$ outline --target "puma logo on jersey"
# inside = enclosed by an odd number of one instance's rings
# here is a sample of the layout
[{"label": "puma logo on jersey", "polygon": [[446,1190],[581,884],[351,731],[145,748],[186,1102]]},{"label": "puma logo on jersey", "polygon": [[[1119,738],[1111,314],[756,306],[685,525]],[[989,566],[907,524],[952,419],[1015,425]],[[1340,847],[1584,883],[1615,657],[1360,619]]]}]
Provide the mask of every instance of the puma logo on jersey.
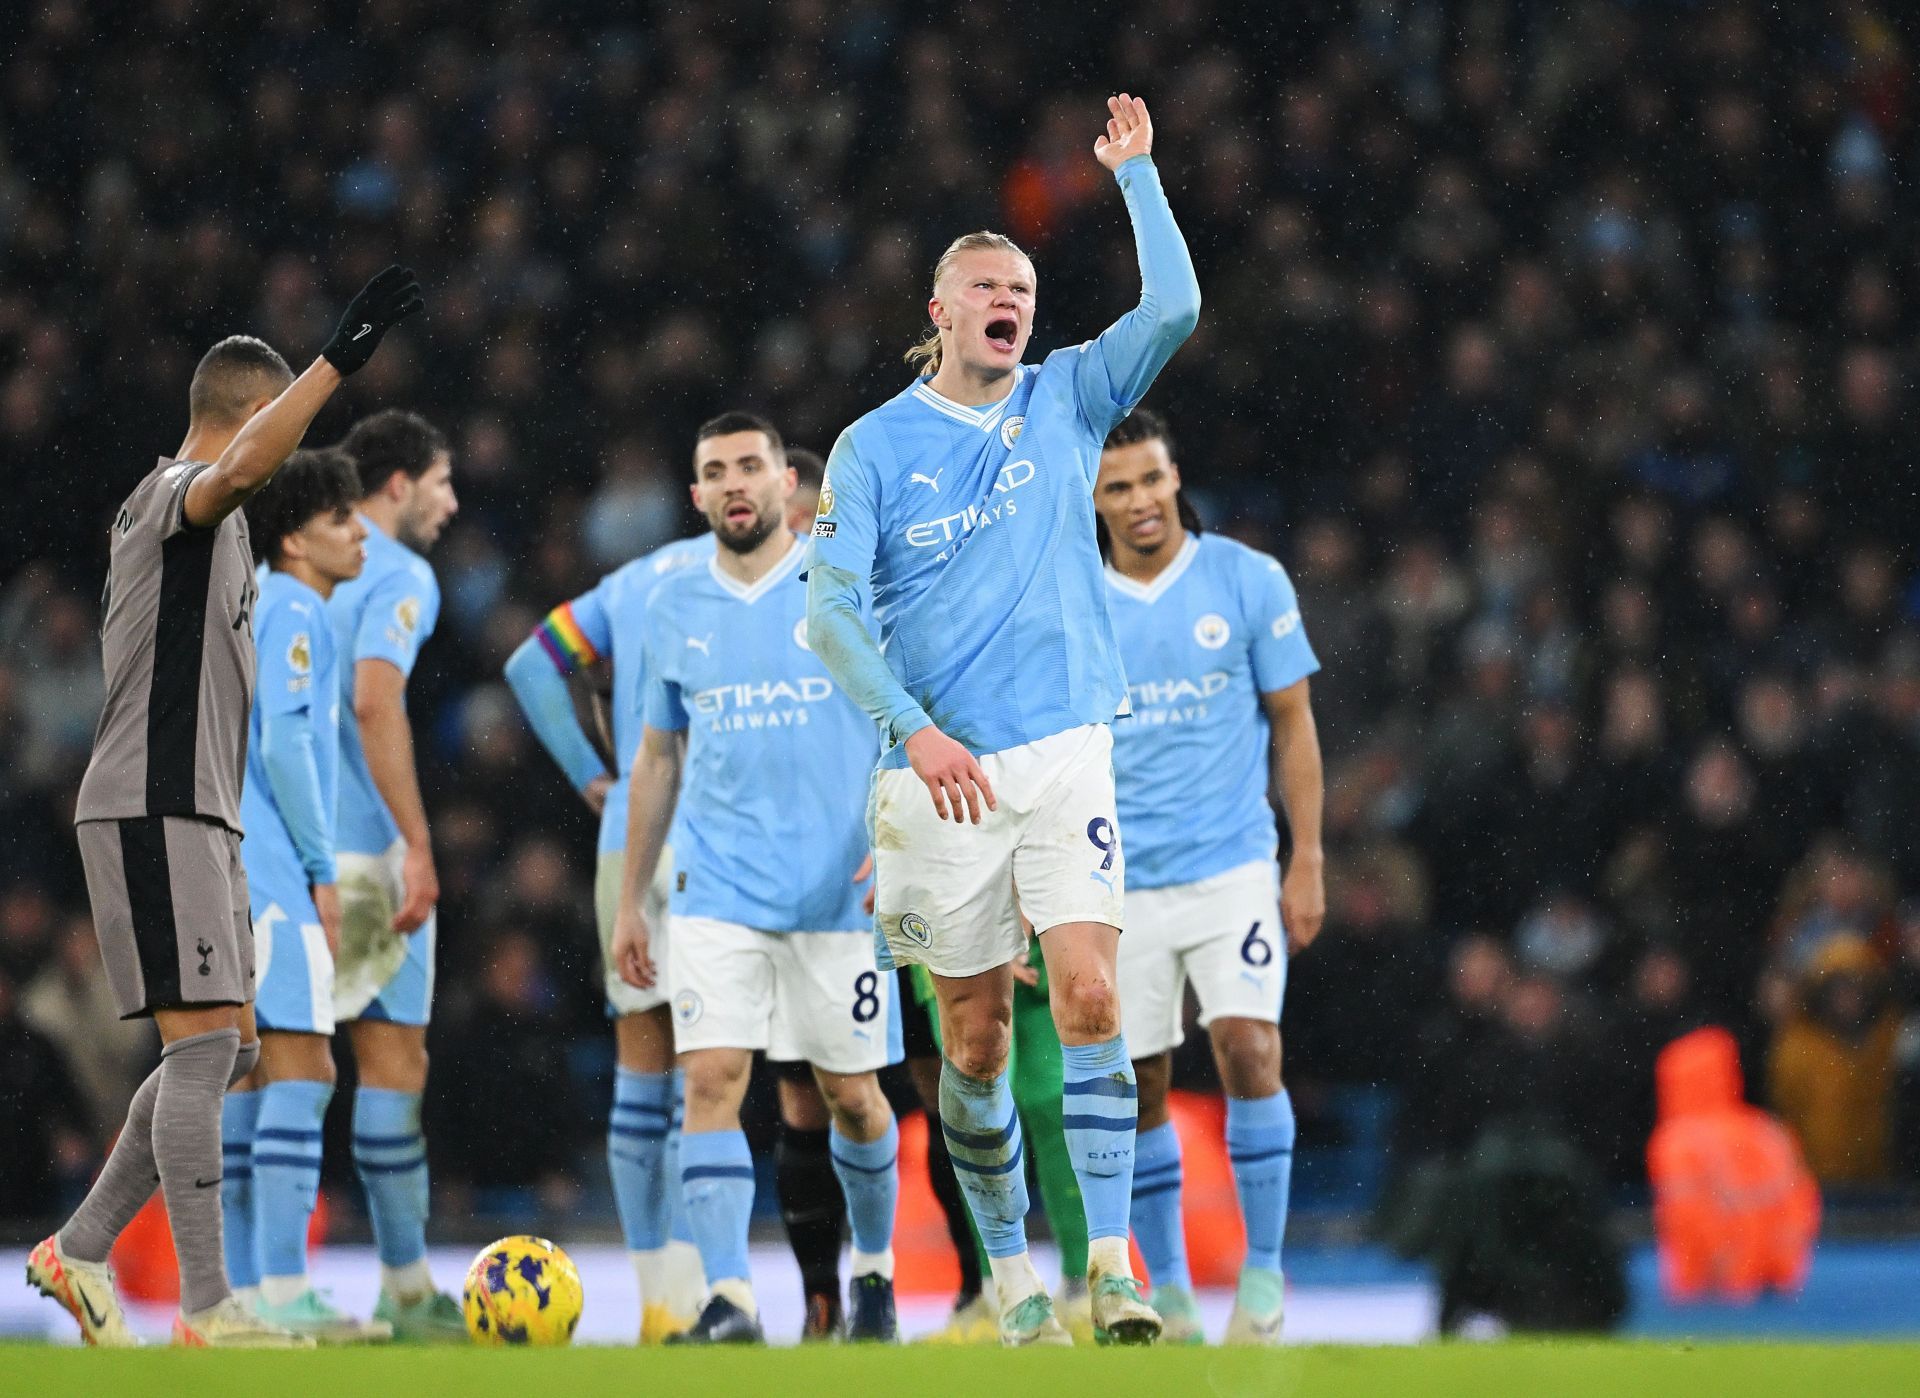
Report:
[{"label": "puma logo on jersey", "polygon": [[922,483],[930,487],[937,494],[939,490],[939,477],[944,473],[944,467],[931,477],[916,472],[911,474],[910,478],[913,482]]},{"label": "puma logo on jersey", "polygon": [[696,649],[704,655],[710,656],[710,645],[715,633],[708,633],[705,637],[695,637],[690,635],[685,638],[685,643],[688,648]]}]

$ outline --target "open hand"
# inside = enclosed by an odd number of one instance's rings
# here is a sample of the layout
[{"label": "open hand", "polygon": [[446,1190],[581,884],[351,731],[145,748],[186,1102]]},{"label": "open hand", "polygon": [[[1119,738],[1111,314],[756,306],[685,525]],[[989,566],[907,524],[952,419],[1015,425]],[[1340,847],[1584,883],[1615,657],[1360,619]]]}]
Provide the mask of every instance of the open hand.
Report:
[{"label": "open hand", "polygon": [[1320,855],[1296,852],[1290,860],[1282,881],[1281,910],[1290,954],[1301,952],[1310,946],[1320,933],[1326,915],[1326,898],[1324,880],[1324,862]]},{"label": "open hand", "polygon": [[[870,850],[851,879],[856,884],[868,881],[874,875],[874,859]],[[871,916],[875,909],[877,884],[870,884],[863,897],[862,911]]]},{"label": "open hand", "polygon": [[938,818],[959,823],[968,817],[977,826],[982,820],[982,804],[989,812],[997,810],[997,803],[985,774],[971,753],[961,744],[930,725],[913,734],[904,744],[912,769],[928,787]]},{"label": "open hand", "polygon": [[402,870],[403,904],[394,917],[392,925],[395,931],[412,934],[425,924],[439,898],[439,886],[431,849],[425,844],[407,846]]},{"label": "open hand", "polygon": [[1104,134],[1095,138],[1094,149],[1095,157],[1110,171],[1117,171],[1122,164],[1133,157],[1151,154],[1153,127],[1146,105],[1142,99],[1123,93],[1108,99],[1109,117]]},{"label": "open hand", "polygon": [[650,931],[644,914],[637,908],[623,902],[619,909],[609,955],[616,972],[625,983],[639,989],[652,989],[657,979],[657,969],[650,957]]},{"label": "open hand", "polygon": [[342,911],[336,884],[316,884],[311,887],[311,895],[323,932],[330,955],[337,961],[338,957],[342,920]]}]

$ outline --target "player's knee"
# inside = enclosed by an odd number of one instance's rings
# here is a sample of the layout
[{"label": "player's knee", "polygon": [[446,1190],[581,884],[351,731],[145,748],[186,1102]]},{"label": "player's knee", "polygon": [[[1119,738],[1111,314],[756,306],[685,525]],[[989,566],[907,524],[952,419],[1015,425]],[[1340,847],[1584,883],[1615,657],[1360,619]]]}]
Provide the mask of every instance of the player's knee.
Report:
[{"label": "player's knee", "polygon": [[1098,1040],[1114,1037],[1120,1030],[1120,1007],[1116,988],[1111,977],[1087,973],[1054,984],[1055,1013],[1059,1029],[1065,1034]]},{"label": "player's knee", "polygon": [[730,1059],[702,1058],[684,1065],[683,1072],[687,1115],[705,1119],[715,1113],[725,1113],[736,1105],[744,1089],[747,1066]]},{"label": "player's knee", "polygon": [[861,1141],[873,1139],[883,1132],[890,1109],[873,1075],[842,1078],[823,1088],[827,1103],[845,1135]]},{"label": "player's knee", "polygon": [[969,1077],[982,1080],[993,1079],[1006,1069],[1010,1048],[1010,1030],[1007,1024],[995,1021],[989,1021],[978,1025],[956,1026],[954,1031],[947,1034],[946,1054],[953,1067]]},{"label": "player's knee", "polygon": [[1216,1037],[1216,1056],[1223,1084],[1230,1095],[1242,1098],[1268,1096],[1280,1089],[1281,1044],[1277,1026],[1238,1021]]}]

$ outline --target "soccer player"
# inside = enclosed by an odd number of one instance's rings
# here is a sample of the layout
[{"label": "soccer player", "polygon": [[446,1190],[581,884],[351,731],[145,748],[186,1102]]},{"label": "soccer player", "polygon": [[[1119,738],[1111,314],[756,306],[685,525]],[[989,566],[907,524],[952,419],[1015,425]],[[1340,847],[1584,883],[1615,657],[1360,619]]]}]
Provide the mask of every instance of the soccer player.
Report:
[{"label": "soccer player", "polygon": [[382,272],[357,294],[320,356],[295,379],[281,355],[254,337],[230,336],[207,352],[191,379],[187,435],[174,457],[163,457],[124,500],[112,524],[102,639],[107,695],[76,807],[77,837],[107,976],[123,1018],[152,1016],[163,1044],[159,1067],[138,1088],[106,1166],[71,1219],[29,1254],[26,1280],[67,1309],[92,1345],[132,1345],[106,1262],[114,1241],[159,1185],[168,1211],[181,1278],[175,1343],[219,1347],[299,1347],[312,1341],[264,1322],[232,1295],[223,1262],[221,1115],[225,1089],[251,1070],[258,1054],[253,1016],[254,946],[241,859],[241,794],[255,663],[252,617],[257,593],[246,522],[239,508],[277,472],[344,377],[365,365],[387,331],[422,305],[413,273],[396,266]]},{"label": "soccer player", "polygon": [[[1143,409],[1112,429],[1093,496],[1108,540],[1108,601],[1126,670],[1133,713],[1115,726],[1114,764],[1122,827],[1127,831],[1128,932],[1119,949],[1119,988],[1141,1094],[1132,1219],[1169,1341],[1202,1342],[1181,1230],[1181,1147],[1166,1109],[1171,1050],[1182,1041],[1184,988],[1193,982],[1227,1098],[1226,1139],[1249,1242],[1226,1342],[1277,1344],[1284,1304],[1281,1256],[1295,1130],[1292,1104],[1282,1085],[1279,1025],[1288,954],[1312,943],[1323,921],[1322,766],[1307,678],[1318,669],[1288,575],[1277,561],[1217,534],[1203,534],[1183,495],[1167,427]],[[1278,880],[1272,790],[1284,807],[1292,843],[1285,879]]]},{"label": "soccer player", "polygon": [[685,1203],[712,1295],[684,1343],[753,1342],[762,1339],[746,1254],[755,1173],[738,1115],[755,1049],[774,1060],[809,1062],[832,1115],[832,1165],[846,1196],[854,1238],[851,1339],[895,1339],[892,1234],[898,1187],[898,1130],[874,1072],[898,1054],[890,1028],[891,979],[878,972],[856,872],[867,852],[863,794],[848,775],[872,763],[878,745],[872,724],[836,688],[811,649],[798,571],[804,548],[782,519],[795,483],[772,425],[748,414],[730,412],[703,425],[696,446],[694,494],[720,545],[706,566],[680,569],[659,585],[647,610],[647,719],[631,779],[627,864],[613,952],[621,976],[642,989],[659,982],[642,896],[680,796],[665,973],[686,1097],[680,1163]]},{"label": "soccer player", "polygon": [[[1150,157],[1153,130],[1144,101],[1114,96],[1094,155],[1120,184],[1133,225],[1144,290],[1137,306],[1095,339],[1023,366],[1035,309],[1035,272],[1028,258],[1004,236],[979,232],[956,240],[937,263],[928,311],[934,328],[909,356],[927,375],[844,431],[831,453],[809,560],[809,627],[816,649],[842,687],[880,724],[887,746],[871,790],[878,903],[874,927],[890,961],[924,964],[933,973],[944,1041],[940,1110],[948,1144],[991,1260],[1004,1343],[1070,1343],[1027,1253],[1022,1143],[1005,1072],[1014,960],[1026,947],[1015,901],[1039,931],[1063,1053],[1063,1121],[1085,1204],[1095,1329],[1119,1343],[1151,1343],[1161,1327],[1131,1274],[1127,1242],[1137,1094],[1114,986],[1125,867],[1114,801],[1108,725],[1126,700],[1095,539],[1091,495],[1101,444],[1197,323],[1200,290]],[[877,646],[864,623],[869,596],[883,637]]]},{"label": "soccer player", "polygon": [[367,530],[356,514],[358,478],[352,459],[337,448],[297,452],[246,508],[250,533],[268,569],[254,614],[258,665],[241,810],[248,834],[242,848],[256,942],[259,1068],[227,1094],[222,1123],[229,1278],[266,1320],[325,1343],[390,1339],[391,1327],[346,1316],[311,1286],[307,1273],[307,1236],[320,1181],[322,1125],[333,1090],[333,965],[341,926],[335,862],[340,689],[326,600],[338,585],[362,571]]},{"label": "soccer player", "polygon": [[421,645],[431,635],[440,608],[437,582],[423,555],[457,511],[448,443],[437,429],[414,413],[391,408],[357,422],[342,444],[360,472],[360,515],[368,529],[366,566],[358,578],[337,587],[327,605],[338,649],[342,690],[337,864],[342,921],[335,980],[335,1019],[347,1024],[358,1074],[352,1116],[354,1159],[366,1192],[381,1265],[382,1290],[374,1313],[403,1341],[464,1343],[467,1335],[460,1304],[433,1286],[426,1255],[428,1168],[421,1122],[434,963],[438,885],[414,759],[414,739],[405,706],[405,689]]},{"label": "soccer player", "polygon": [[[673,1070],[672,1023],[662,988],[634,988],[619,976],[611,955],[626,849],[629,774],[644,721],[644,632],[647,600],[666,575],[714,556],[711,533],[677,541],[622,566],[586,593],[555,608],[508,660],[505,676],[541,742],[600,821],[594,901],[604,959],[604,988],[615,1031],[617,1063],[608,1137],[608,1157],[616,1205],[641,1294],[640,1341],[654,1344],[690,1326],[705,1292],[699,1261],[676,1200],[680,1096]],[[609,773],[580,722],[568,688],[569,677],[604,660],[612,665],[612,738],[617,770]],[[664,918],[673,860],[668,846],[647,879],[647,913],[660,938],[655,954],[665,955]]]},{"label": "soccer player", "polygon": [[[847,1223],[845,1198],[836,1180],[831,1154],[831,1117],[809,1064],[802,1062],[774,1063],[781,1127],[775,1151],[775,1180],[783,1224],[801,1274],[805,1306],[802,1341],[827,1341],[838,1337],[844,1328],[838,1263]],[[795,475],[795,489],[785,510],[789,530],[805,537],[816,515],[825,462],[816,453],[790,444],[785,447],[787,464]],[[896,994],[889,1007],[896,1018],[903,1009]]]}]

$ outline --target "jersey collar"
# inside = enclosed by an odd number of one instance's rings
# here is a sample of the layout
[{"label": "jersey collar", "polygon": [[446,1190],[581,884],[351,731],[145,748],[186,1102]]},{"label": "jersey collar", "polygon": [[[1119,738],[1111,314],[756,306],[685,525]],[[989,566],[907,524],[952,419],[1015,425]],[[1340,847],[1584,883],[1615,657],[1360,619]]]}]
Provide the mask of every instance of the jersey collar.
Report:
[{"label": "jersey collar", "polygon": [[1149,584],[1143,585],[1124,576],[1108,564],[1105,570],[1108,583],[1123,595],[1146,604],[1154,603],[1170,589],[1189,568],[1199,549],[1199,536],[1190,534],[1177,557]]},{"label": "jersey collar", "polygon": [[718,548],[708,559],[708,571],[713,578],[728,594],[748,604],[753,603],[796,569],[805,551],[798,536],[789,533],[790,548],[759,580],[750,586],[743,584],[726,573],[718,566]]},{"label": "jersey collar", "polygon": [[996,428],[1024,377],[1025,365],[1016,365],[1014,390],[997,402],[977,408],[957,403],[932,389],[929,380],[917,381],[912,390],[912,396],[940,414],[965,425],[974,427],[983,432],[990,432]]}]

